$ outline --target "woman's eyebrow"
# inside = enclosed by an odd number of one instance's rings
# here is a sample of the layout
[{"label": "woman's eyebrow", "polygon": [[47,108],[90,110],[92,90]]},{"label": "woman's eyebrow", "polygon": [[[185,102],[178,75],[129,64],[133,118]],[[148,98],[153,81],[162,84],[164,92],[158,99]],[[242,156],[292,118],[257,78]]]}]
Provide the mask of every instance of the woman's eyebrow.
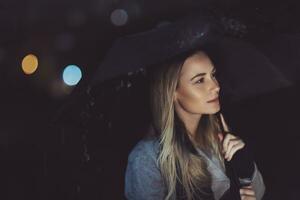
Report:
[{"label": "woman's eyebrow", "polygon": [[[206,75],[206,73],[199,73],[197,74],[193,77],[189,80],[191,81],[195,78],[197,77]],[[213,73],[216,69],[215,66],[212,70]]]}]

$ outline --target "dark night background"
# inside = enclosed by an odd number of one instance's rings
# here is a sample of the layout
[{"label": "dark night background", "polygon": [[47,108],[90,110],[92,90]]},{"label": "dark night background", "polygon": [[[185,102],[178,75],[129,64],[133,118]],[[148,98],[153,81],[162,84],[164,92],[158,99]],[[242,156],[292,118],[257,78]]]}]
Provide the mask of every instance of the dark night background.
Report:
[{"label": "dark night background", "polygon": [[[1,89],[0,132],[0,147],[1,199],[43,199],[123,199],[124,175],[128,152],[142,135],[144,125],[148,123],[147,107],[144,103],[147,97],[144,87],[144,73],[126,76],[97,87],[90,88],[88,83],[114,40],[120,36],[147,30],[162,22],[177,19],[191,12],[208,12],[225,21],[234,36],[259,44],[267,37],[279,34],[300,35],[300,6],[297,1],[245,0],[189,0],[185,1],[173,0],[158,1],[134,0],[89,0],[85,1],[73,0],[52,1],[48,0],[1,0],[0,5],[0,85]],[[300,133],[298,126],[300,122],[299,114],[299,81],[295,81],[294,86],[232,104],[224,102],[224,114],[234,129],[253,147],[257,163],[263,175],[267,189],[265,199],[275,200],[277,199],[292,200],[300,199],[299,171]],[[60,78],[65,65],[75,64],[81,67],[83,77],[76,87],[65,86]],[[22,58],[31,52],[39,58],[38,70],[33,75],[25,75],[21,68]],[[113,25],[112,13],[115,9],[123,9],[127,12],[128,20],[123,26]]]}]

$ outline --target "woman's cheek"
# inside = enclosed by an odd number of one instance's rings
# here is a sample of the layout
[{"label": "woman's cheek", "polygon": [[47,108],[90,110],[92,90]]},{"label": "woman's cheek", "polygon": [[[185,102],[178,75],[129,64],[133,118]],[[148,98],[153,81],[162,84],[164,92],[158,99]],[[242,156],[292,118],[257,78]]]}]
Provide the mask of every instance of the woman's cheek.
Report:
[{"label": "woman's cheek", "polygon": [[184,99],[182,100],[185,101],[181,103],[183,104],[185,110],[186,110],[192,113],[201,113],[203,109],[202,110],[203,104],[203,99],[198,95],[193,94],[195,93],[191,93],[187,95],[186,95]]}]

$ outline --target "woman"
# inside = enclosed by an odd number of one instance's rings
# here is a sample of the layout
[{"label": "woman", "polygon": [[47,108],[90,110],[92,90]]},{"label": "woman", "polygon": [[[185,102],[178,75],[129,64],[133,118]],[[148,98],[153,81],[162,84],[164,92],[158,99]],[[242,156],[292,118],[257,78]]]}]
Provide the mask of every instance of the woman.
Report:
[{"label": "woman", "polygon": [[[152,74],[151,89],[150,93],[153,121],[153,125],[150,129],[148,135],[135,146],[129,155],[125,181],[125,196],[131,200],[138,200],[151,199],[155,200],[166,199],[221,199],[233,186],[225,173],[225,162],[229,162],[234,159],[234,156],[246,146],[243,140],[230,133],[224,135],[220,133],[221,129],[216,113],[220,110],[219,97],[220,88],[215,76],[216,69],[205,50],[192,50],[171,59],[157,68]],[[261,175],[254,161],[250,160],[246,168],[253,166],[250,177],[239,177],[241,182],[249,180],[249,186],[242,187],[239,192],[241,200],[261,200],[266,188]],[[221,114],[221,121],[226,131],[230,131]],[[245,155],[240,160],[245,159]]]}]

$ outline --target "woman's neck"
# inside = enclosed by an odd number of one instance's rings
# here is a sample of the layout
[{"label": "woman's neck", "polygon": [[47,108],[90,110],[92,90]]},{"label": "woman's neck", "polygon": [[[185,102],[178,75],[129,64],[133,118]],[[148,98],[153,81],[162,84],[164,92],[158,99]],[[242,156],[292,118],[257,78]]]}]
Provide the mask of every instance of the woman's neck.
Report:
[{"label": "woman's neck", "polygon": [[196,138],[198,126],[199,122],[201,118],[201,115],[196,115],[188,113],[183,113],[179,114],[180,119],[182,120],[187,130],[190,137],[195,140]]}]

